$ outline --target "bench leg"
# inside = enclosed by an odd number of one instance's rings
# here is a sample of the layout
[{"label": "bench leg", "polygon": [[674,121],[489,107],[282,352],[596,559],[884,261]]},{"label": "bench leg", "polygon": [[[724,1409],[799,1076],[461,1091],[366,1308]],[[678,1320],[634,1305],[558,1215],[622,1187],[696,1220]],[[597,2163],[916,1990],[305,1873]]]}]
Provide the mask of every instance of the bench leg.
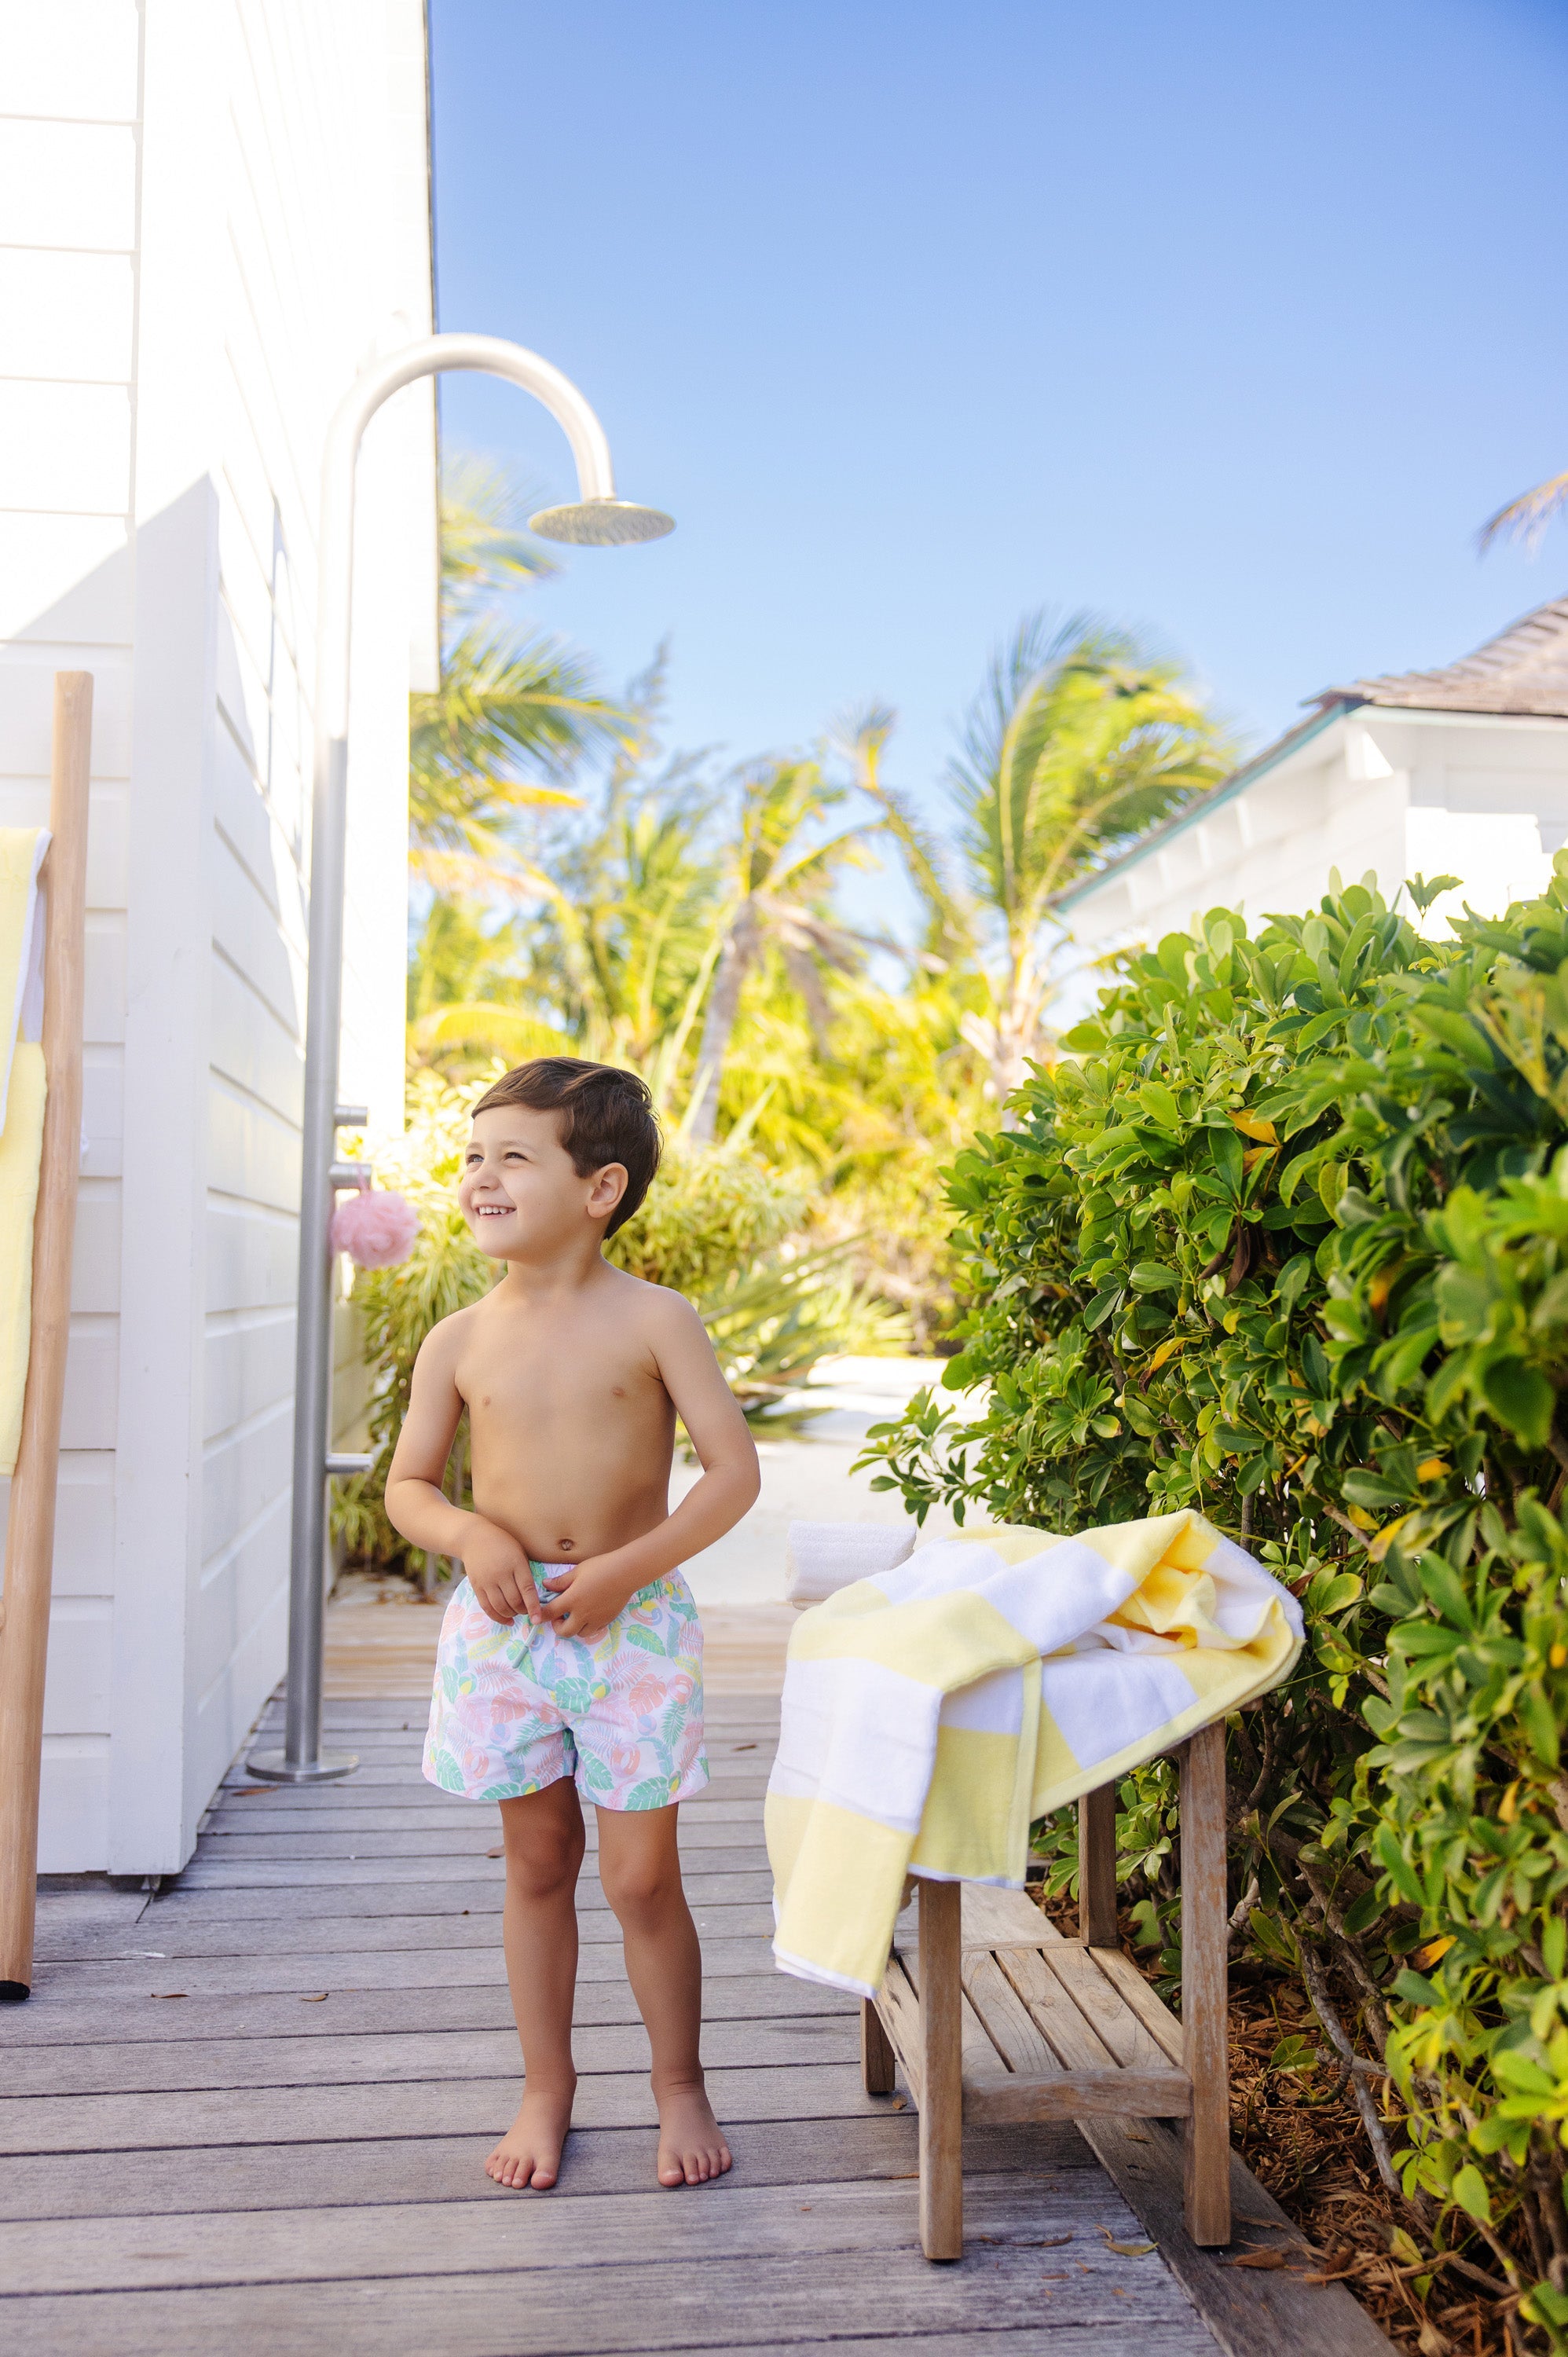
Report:
[{"label": "bench leg", "polygon": [[1119,1944],[1115,1842],[1116,1789],[1107,1785],[1079,1799],[1079,1937],[1084,1946],[1116,1948]]},{"label": "bench leg", "polygon": [[1202,1728],[1182,1750],[1180,1814],[1183,2061],[1192,2082],[1192,2109],[1187,2123],[1185,2152],[1185,2204],[1187,2230],[1194,2244],[1219,2245],[1230,2240],[1228,2047],[1228,1929],[1226,1868],[1225,1739],[1223,1724]]},{"label": "bench leg", "polygon": [[875,2094],[889,2094],[895,2090],[896,2061],[894,2050],[873,2001],[863,1998],[861,2011],[861,2064],[865,2092]]},{"label": "bench leg", "polygon": [[919,2009],[923,2083],[919,2101],[920,2229],[922,2247],[929,2260],[945,2261],[961,2258],[963,2238],[961,1922],[961,1885],[923,1879],[918,1882]]}]

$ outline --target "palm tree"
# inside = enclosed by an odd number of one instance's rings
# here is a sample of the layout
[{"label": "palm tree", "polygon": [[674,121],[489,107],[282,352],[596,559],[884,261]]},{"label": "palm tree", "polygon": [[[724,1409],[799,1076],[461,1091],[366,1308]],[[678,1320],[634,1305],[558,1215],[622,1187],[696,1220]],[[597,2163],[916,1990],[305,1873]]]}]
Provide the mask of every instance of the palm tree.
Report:
[{"label": "palm tree", "polygon": [[1043,1015],[1053,987],[1050,967],[1052,901],[1068,884],[1219,780],[1230,761],[1225,735],[1173,662],[1128,632],[1079,612],[1052,628],[1043,614],[1024,621],[1010,646],[994,658],[948,775],[968,889],[952,885],[942,851],[879,776],[882,737],[860,752],[859,782],[882,805],[929,913],[927,953],[950,962],[989,935],[997,958],[981,960],[989,995],[988,1012],[972,1008],[962,1017],[963,1037],[989,1060],[991,1094],[1004,1103],[1020,1084],[1043,1044]]},{"label": "palm tree", "polygon": [[412,698],[410,813],[412,866],[440,892],[485,899],[532,890],[536,880],[516,849],[515,821],[520,811],[539,806],[576,807],[580,800],[564,782],[585,751],[625,739],[635,719],[599,694],[588,664],[542,631],[499,627],[487,605],[498,594],[549,575],[555,565],[521,529],[526,499],[507,475],[477,459],[456,461],[443,479],[441,598],[442,666],[438,689]]},{"label": "palm tree", "polygon": [[863,941],[827,914],[824,899],[845,867],[865,864],[865,838],[884,822],[858,821],[824,839],[811,839],[823,819],[847,798],[845,788],[829,782],[816,759],[768,759],[742,779],[738,831],[731,852],[726,890],[713,938],[716,963],[699,1049],[697,1093],[686,1125],[696,1142],[710,1143],[714,1134],[723,1077],[746,977],[769,946],[778,948],[789,980],[804,1002],[817,1053],[825,1053],[829,1012],[822,977],[822,964],[846,973],[855,965]]}]

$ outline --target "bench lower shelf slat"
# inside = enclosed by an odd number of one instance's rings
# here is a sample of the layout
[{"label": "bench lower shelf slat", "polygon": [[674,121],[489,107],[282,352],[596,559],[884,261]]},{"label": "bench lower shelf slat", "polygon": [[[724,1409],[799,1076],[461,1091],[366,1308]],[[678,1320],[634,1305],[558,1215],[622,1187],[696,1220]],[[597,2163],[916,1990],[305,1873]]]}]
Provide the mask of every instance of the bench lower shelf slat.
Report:
[{"label": "bench lower shelf slat", "polygon": [[1191,2085],[1185,2073],[1176,2071],[1120,2070],[1107,2072],[1061,2072],[1049,2077],[1025,2078],[1010,2074],[963,2083],[963,2114],[966,2123],[1009,2124],[1071,2120],[1097,2116],[1167,2119],[1187,2116],[1191,2109]]},{"label": "bench lower shelf slat", "polygon": [[[966,2123],[1011,2124],[1112,2116],[1165,2119],[1186,2118],[1192,2111],[1191,2081],[1178,2064],[1120,2067],[1097,2060],[1106,2050],[1082,2021],[1082,2064],[1048,2070],[1011,2071],[994,2048],[983,2053],[979,2040],[966,2039],[961,2105]],[[918,1964],[895,1952],[875,2004],[917,2105],[921,2102],[922,2055],[920,2004],[915,1980]],[[995,2041],[1004,2050],[1023,2051],[1019,2023],[1010,2014],[1020,2007],[1015,1982],[1031,1985],[1019,1943],[1009,1943],[1004,1959],[991,1959],[988,1972],[972,1948],[965,1955],[965,1993],[977,2022],[984,2023],[988,2000],[1000,1989],[1009,2007],[1009,2018],[994,2024]],[[1147,2040],[1150,2009],[1165,2012],[1150,1991],[1146,2007],[1128,2008]],[[1126,2003],[1108,1977],[1102,2001]],[[1168,2044],[1179,2046],[1179,2026],[1166,2017]],[[1033,2061],[1045,2045],[1037,2037],[1030,2042]],[[1053,1988],[1067,1996],[1053,1974],[1047,1975]],[[1036,1973],[1045,1969],[1044,1958],[1036,1955]]]}]

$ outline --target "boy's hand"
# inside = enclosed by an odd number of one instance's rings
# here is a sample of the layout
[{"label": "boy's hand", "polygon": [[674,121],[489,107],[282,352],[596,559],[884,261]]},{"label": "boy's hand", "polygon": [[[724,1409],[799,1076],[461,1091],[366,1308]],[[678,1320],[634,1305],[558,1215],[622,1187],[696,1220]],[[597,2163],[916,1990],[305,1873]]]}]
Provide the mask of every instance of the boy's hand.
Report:
[{"label": "boy's hand", "polygon": [[524,1613],[534,1627],[541,1625],[542,1607],[527,1552],[510,1533],[476,1513],[464,1538],[463,1566],[478,1604],[487,1616],[498,1623],[510,1623]]},{"label": "boy's hand", "polygon": [[623,1610],[640,1584],[615,1567],[611,1557],[588,1558],[563,1572],[551,1574],[541,1607],[543,1615],[560,1635],[593,1641],[603,1635],[610,1621]]}]

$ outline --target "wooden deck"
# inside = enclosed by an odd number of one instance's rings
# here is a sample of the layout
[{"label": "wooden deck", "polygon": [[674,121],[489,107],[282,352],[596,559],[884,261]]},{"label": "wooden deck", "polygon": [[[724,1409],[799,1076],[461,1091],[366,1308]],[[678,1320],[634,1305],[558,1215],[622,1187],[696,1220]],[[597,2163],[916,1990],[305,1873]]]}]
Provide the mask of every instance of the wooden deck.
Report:
[{"label": "wooden deck", "polygon": [[[533,2196],[491,2187],[480,2163],[516,2102],[519,2061],[501,1966],[498,1813],[438,1793],[419,1776],[422,1709],[393,1695],[329,1704],[328,1727],[363,1762],[350,1782],[312,1792],[256,1790],[232,1772],[179,1882],[154,1899],[86,1878],[47,1891],[35,1996],[0,2018],[0,2342],[12,2357],[170,2357],[219,2351],[283,2357],[471,2357],[832,2348],[838,2357],[917,2341],[924,2357],[953,2357],[980,2341],[988,2357],[1198,2357],[1264,2344],[1245,2330],[1212,2333],[1076,2128],[983,2127],[966,2137],[968,2255],[957,2266],[929,2266],[917,2244],[916,2115],[907,2101],[862,2092],[854,2003],[776,1973],[760,1814],[778,1703],[740,1692],[710,1704],[711,1791],[682,1811],[682,1855],[705,1953],[709,2083],[736,2156],[734,2175],[709,2189],[659,2190],[646,2046],[590,1857],[584,1875],[576,2120],[558,2190]],[[1219,2276],[1243,2321],[1282,2274]],[[1361,2346],[1290,2335],[1279,2314],[1272,2347]],[[1150,2169],[1143,2131],[1119,2167]]]}]

